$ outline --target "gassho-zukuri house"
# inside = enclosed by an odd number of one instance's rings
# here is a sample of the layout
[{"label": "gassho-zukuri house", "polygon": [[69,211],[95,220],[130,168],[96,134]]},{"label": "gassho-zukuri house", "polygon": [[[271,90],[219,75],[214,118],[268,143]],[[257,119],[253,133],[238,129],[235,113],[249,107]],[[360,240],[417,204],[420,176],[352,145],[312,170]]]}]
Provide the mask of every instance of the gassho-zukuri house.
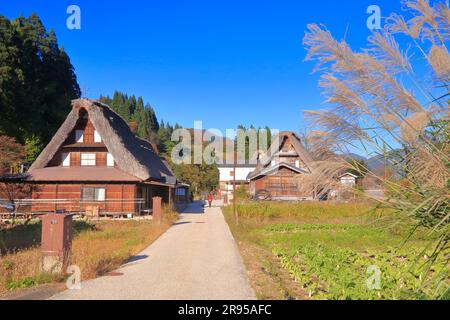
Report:
[{"label": "gassho-zukuri house", "polygon": [[309,175],[313,169],[313,159],[302,144],[299,137],[294,132],[285,131],[279,133],[274,139],[274,141],[265,155],[261,157],[255,170],[249,174],[247,178],[250,182],[250,193],[256,197],[261,193],[269,195],[272,200],[286,200],[290,201],[307,200],[315,199],[314,190],[306,191],[299,187],[302,175]]},{"label": "gassho-zukuri house", "polygon": [[138,215],[150,212],[152,205],[152,198],[156,196],[162,197],[164,203],[172,203],[180,196],[187,196],[186,185],[180,185],[165,161],[159,156],[150,143],[137,137],[126,122],[108,106],[98,102],[86,99],[80,99],[72,101],[72,110],[53,138],[29,169],[26,180],[33,185],[32,198],[32,212],[45,212],[59,210],[70,212],[87,212],[94,211],[94,214],[105,215],[127,214]]}]

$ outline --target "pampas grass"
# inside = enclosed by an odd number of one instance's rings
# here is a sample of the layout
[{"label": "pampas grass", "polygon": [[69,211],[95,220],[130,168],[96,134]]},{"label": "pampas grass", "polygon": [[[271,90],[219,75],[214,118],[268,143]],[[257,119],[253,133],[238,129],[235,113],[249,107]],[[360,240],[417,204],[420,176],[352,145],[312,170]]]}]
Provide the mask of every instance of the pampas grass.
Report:
[{"label": "pampas grass", "polygon": [[[450,14],[448,2],[441,1],[433,6],[426,0],[405,0],[403,4],[408,13],[404,16],[393,14],[387,19],[383,30],[374,32],[368,39],[369,48],[359,52],[352,50],[345,40],[337,41],[325,27],[314,24],[309,25],[304,41],[308,53],[305,60],[317,63],[313,71],[323,73],[319,84],[323,89],[329,108],[305,112],[315,132],[322,131],[319,138],[313,138],[326,143],[316,143],[317,153],[315,157],[316,163],[309,187],[314,186],[320,181],[324,190],[332,189],[339,172],[351,169],[376,180],[389,191],[387,199],[377,199],[379,206],[391,209],[409,221],[413,219],[412,234],[419,226],[428,228],[430,236],[430,247],[434,248],[433,254],[422,267],[426,271],[432,270],[436,264],[450,263],[450,122],[448,117],[450,96],[450,56],[447,48],[450,28]],[[381,176],[367,168],[361,168],[337,155],[347,153],[349,149],[359,149],[370,156],[376,155],[385,160],[385,164],[394,174]],[[396,39],[397,33],[410,39],[404,51]],[[447,284],[449,275],[439,275],[434,278]],[[427,67],[427,73],[415,71],[420,64],[420,69]]]}]

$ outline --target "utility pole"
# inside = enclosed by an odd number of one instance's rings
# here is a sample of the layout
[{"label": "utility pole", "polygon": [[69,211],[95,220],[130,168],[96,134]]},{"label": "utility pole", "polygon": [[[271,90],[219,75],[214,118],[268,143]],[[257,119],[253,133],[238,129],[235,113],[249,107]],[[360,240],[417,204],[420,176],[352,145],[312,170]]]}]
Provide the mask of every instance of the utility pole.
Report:
[{"label": "utility pole", "polygon": [[383,148],[384,164],[384,181],[387,181],[387,160],[388,162],[387,157],[388,157],[386,149],[386,144],[387,143],[383,142]]},{"label": "utility pole", "polygon": [[233,209],[235,220],[236,225],[238,225],[239,224],[237,211],[236,208],[236,159],[234,159],[233,174]]}]

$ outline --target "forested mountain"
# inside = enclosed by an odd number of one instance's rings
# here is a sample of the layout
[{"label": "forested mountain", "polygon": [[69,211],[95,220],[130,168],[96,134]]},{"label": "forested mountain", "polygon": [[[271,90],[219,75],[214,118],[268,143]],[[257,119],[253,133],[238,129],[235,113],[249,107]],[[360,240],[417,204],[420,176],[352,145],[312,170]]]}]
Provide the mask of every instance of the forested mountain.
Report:
[{"label": "forested mountain", "polygon": [[12,20],[0,15],[0,134],[15,138],[19,143],[27,145],[27,159],[32,160],[46,143],[50,140],[70,110],[70,100],[80,97],[81,93],[73,67],[63,47],[59,46],[53,30],[47,31],[39,18],[35,13],[26,18],[22,16]]},{"label": "forested mountain", "polygon": [[[265,151],[270,148],[272,141],[272,134],[271,129],[267,126],[263,128],[259,127],[257,129],[252,125],[247,128],[240,124],[237,128],[249,133],[253,131],[257,138],[256,144],[257,151]],[[245,155],[244,153],[245,160],[250,160],[256,155],[250,153],[250,145],[249,136],[244,137],[240,137],[241,139],[245,138]],[[267,141],[260,141],[261,134],[265,134]],[[239,132],[234,142],[235,146],[235,150],[237,150],[237,140],[239,137]]]}]

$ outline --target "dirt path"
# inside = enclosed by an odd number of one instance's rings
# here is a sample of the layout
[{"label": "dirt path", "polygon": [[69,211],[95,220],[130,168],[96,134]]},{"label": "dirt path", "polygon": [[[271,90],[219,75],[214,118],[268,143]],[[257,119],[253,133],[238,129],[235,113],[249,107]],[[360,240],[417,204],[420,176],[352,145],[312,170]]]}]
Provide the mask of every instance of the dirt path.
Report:
[{"label": "dirt path", "polygon": [[192,203],[181,216],[180,220],[155,242],[130,262],[116,271],[120,275],[114,276],[107,276],[83,282],[81,290],[67,290],[50,298],[52,299],[185,299],[189,300],[212,299],[255,299],[255,295],[247,279],[246,272],[236,245],[219,207],[206,208],[204,213],[199,203]]}]

